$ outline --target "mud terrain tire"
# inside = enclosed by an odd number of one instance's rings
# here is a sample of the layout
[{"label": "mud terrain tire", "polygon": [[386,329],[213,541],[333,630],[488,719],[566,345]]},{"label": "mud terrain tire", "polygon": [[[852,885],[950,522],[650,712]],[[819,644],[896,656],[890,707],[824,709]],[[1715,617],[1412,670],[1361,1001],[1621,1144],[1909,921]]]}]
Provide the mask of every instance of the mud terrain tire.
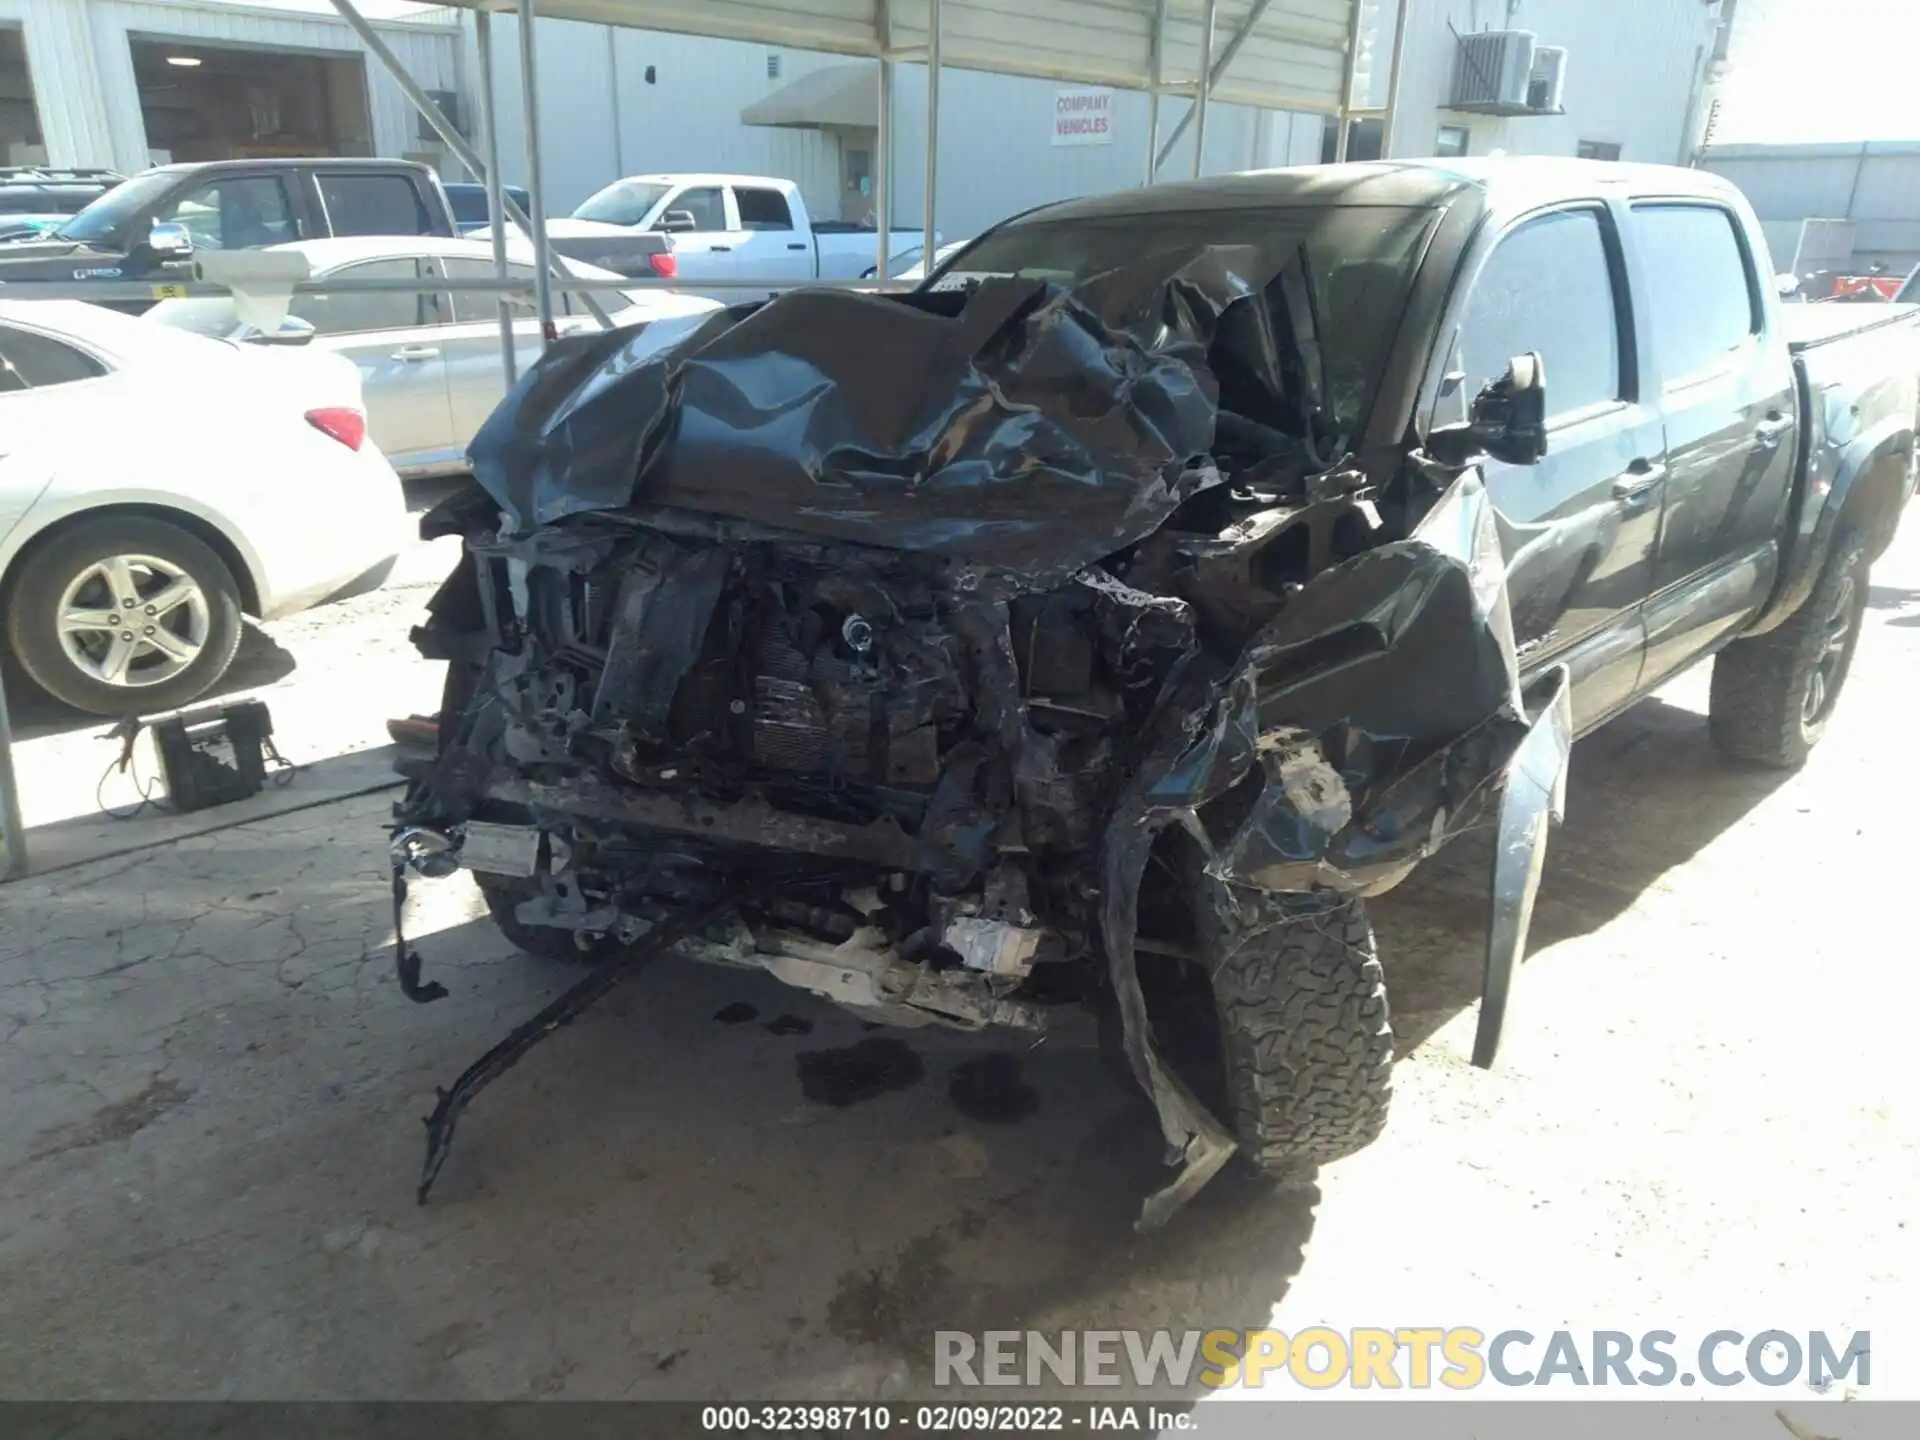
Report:
[{"label": "mud terrain tire", "polygon": [[1868,586],[1866,551],[1859,536],[1840,536],[1817,583],[1798,611],[1772,632],[1728,644],[1714,659],[1710,686],[1709,733],[1717,749],[1733,759],[1772,768],[1789,769],[1802,765],[1826,729],[1850,669],[1863,622]]},{"label": "mud terrain tire", "polygon": [[1287,1179],[1363,1149],[1381,1134],[1391,1101],[1393,1044],[1383,973],[1364,903],[1355,898],[1333,900],[1288,922],[1237,942],[1220,936],[1212,948],[1214,1000],[1221,1028],[1224,1077],[1234,1131],[1247,1160],[1264,1175]]}]

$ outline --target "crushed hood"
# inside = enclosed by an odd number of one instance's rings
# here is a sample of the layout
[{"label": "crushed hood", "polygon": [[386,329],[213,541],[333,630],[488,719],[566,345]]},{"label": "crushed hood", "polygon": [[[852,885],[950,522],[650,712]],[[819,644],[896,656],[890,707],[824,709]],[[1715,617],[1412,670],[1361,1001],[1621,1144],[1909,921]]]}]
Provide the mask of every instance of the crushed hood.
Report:
[{"label": "crushed hood", "polygon": [[[584,513],[643,503],[688,509],[835,539],[940,555],[960,563],[1052,575],[1069,573],[1151,533],[1190,495],[1221,478],[1210,457],[1220,394],[1206,352],[1231,310],[1260,290],[1239,272],[1250,252],[1217,246],[1159,255],[1067,291],[1041,282],[995,278],[972,290],[883,296],[839,290],[797,290],[757,307],[560,341],[525,375],[471,443],[475,476],[520,531]],[[1255,370],[1276,353],[1260,305],[1246,305]]]}]

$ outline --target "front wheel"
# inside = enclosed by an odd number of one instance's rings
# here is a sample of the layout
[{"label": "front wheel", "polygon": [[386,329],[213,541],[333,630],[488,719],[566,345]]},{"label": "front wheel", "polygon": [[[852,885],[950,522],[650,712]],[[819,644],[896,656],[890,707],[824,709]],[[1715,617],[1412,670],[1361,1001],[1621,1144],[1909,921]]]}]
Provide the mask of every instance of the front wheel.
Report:
[{"label": "front wheel", "polygon": [[1391,1102],[1393,1045],[1382,966],[1364,903],[1357,898],[1328,897],[1307,902],[1297,914],[1243,934],[1209,925],[1207,953],[1221,1033],[1225,1084],[1237,1139],[1246,1158],[1263,1174],[1288,1178],[1363,1149],[1382,1133]]},{"label": "front wheel", "polygon": [[13,579],[7,617],[8,640],[29,678],[58,700],[91,714],[118,716],[153,713],[182,706],[216,683],[231,665],[242,635],[241,605],[236,577],[218,555],[201,540],[172,523],[146,516],[112,515],[79,521],[30,552]]},{"label": "front wheel", "polygon": [[510,882],[475,875],[476,882],[487,905],[490,916],[502,936],[518,949],[543,960],[579,965],[596,965],[617,958],[625,947],[605,935],[589,937],[584,948],[576,941],[577,932],[553,926],[528,924],[520,921],[515,911],[520,902],[535,893],[532,889],[515,886]]},{"label": "front wheel", "polygon": [[1850,670],[1864,618],[1868,586],[1865,547],[1857,537],[1841,536],[1812,592],[1797,612],[1773,631],[1730,644],[1714,658],[1710,689],[1709,730],[1716,747],[1731,758],[1776,769],[1801,766],[1824,733]]}]

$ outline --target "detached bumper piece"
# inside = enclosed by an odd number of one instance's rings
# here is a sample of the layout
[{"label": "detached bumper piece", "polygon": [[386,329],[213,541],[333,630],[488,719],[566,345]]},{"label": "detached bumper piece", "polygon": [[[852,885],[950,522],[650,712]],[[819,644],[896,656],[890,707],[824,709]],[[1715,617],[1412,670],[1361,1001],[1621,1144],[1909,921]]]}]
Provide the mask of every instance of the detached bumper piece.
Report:
[{"label": "detached bumper piece", "polygon": [[619,957],[601,965],[477,1059],[447,1089],[437,1089],[437,1104],[426,1119],[427,1147],[415,1198],[423,1204],[449,1153],[458,1121],[478,1093],[508,1070],[551,1033],[575,1019],[648,961],[708,926],[723,919],[739,905],[738,895],[656,927]]}]

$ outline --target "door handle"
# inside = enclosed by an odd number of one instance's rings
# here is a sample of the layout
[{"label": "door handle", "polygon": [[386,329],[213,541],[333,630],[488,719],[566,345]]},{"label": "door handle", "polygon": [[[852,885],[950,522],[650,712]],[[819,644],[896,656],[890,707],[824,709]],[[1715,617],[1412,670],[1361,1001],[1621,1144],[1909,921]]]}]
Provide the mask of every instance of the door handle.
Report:
[{"label": "door handle", "polygon": [[1767,419],[1757,426],[1755,433],[1758,443],[1764,448],[1774,448],[1779,444],[1782,437],[1793,425],[1792,419],[1772,411]]},{"label": "door handle", "polygon": [[393,352],[390,357],[395,360],[406,362],[422,361],[441,357],[441,351],[439,347],[420,345],[416,346],[406,346]]},{"label": "door handle", "polygon": [[714,245],[709,247],[711,252],[716,253],[730,253],[732,248],[730,245]]},{"label": "door handle", "polygon": [[1664,464],[1640,460],[1612,480],[1611,495],[1616,501],[1635,503],[1649,496],[1665,481],[1669,472]]},{"label": "door handle", "polygon": [[803,251],[807,249],[807,245],[803,242],[789,242],[786,248],[793,251]]}]

